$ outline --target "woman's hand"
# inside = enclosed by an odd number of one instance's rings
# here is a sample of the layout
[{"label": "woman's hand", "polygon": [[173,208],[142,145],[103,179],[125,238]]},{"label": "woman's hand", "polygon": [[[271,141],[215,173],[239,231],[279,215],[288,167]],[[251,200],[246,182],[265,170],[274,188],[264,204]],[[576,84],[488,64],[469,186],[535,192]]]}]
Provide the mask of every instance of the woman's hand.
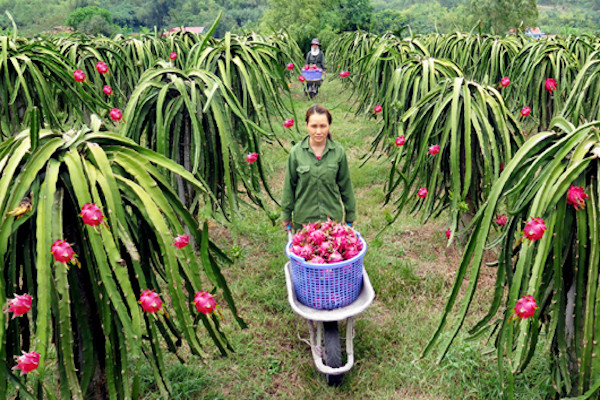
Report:
[{"label": "woman's hand", "polygon": [[286,230],[291,230],[293,226],[292,221],[283,221],[283,228]]}]

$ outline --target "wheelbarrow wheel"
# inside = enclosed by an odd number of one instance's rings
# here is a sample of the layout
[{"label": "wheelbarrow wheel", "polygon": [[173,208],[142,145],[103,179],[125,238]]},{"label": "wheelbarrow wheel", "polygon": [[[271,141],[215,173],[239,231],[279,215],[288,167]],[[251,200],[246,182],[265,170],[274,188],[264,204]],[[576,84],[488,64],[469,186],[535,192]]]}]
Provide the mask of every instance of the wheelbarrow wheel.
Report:
[{"label": "wheelbarrow wheel", "polygon": [[[325,360],[326,365],[333,368],[338,368],[342,366],[342,358],[338,323],[334,321],[335,322],[323,322],[324,336]],[[341,384],[343,376],[343,374],[335,375],[330,375],[326,375],[327,382],[329,386],[337,386]]]}]

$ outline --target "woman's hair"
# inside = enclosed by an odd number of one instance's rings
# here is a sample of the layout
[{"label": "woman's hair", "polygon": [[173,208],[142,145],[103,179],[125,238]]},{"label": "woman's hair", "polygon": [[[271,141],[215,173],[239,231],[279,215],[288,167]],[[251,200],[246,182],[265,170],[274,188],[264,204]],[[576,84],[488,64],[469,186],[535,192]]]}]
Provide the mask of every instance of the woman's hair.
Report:
[{"label": "woman's hair", "polygon": [[[328,122],[331,126],[333,118],[331,114],[327,108],[321,105],[314,105],[309,108],[306,113],[306,117],[305,120],[308,125],[309,118],[314,114],[323,114],[327,115]],[[328,135],[328,139],[332,139],[331,134],[330,132]]]},{"label": "woman's hair", "polygon": [[310,117],[314,114],[326,114],[327,116],[328,121],[331,126],[332,122],[332,116],[328,109],[321,105],[314,105],[309,108],[306,113],[306,117],[305,120],[307,124],[308,122]]}]

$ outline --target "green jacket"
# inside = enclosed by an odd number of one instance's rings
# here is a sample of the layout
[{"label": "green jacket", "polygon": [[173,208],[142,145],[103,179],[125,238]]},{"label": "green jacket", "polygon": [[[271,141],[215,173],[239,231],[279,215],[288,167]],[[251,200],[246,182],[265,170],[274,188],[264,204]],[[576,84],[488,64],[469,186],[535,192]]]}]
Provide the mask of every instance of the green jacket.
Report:
[{"label": "green jacket", "polygon": [[355,199],[345,152],[342,146],[328,138],[321,160],[317,159],[308,141],[308,136],[292,147],[288,159],[283,190],[282,209],[282,217],[284,221],[293,221],[296,225],[319,221],[325,221],[328,217],[339,222],[354,222],[356,218]]}]

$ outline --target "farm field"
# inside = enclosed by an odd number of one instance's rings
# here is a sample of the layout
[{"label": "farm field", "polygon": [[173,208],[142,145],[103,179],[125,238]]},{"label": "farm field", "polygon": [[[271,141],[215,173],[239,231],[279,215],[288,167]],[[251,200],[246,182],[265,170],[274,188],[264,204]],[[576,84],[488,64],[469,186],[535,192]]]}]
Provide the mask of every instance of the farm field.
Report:
[{"label": "farm field", "polygon": [[[521,34],[500,37],[469,33],[402,37],[358,31],[340,34],[325,49],[329,67],[327,79],[315,100],[303,95],[304,81],[323,71],[304,65],[303,51],[287,32],[215,35],[219,18],[203,33],[116,35],[110,38],[72,34],[35,37],[0,36],[0,258],[4,268],[0,280],[0,358],[8,367],[0,370],[0,398],[37,400],[220,399],[505,399],[587,400],[597,398],[600,387],[600,144],[600,45],[596,36],[557,36],[535,41]],[[369,246],[364,262],[377,296],[374,303],[356,319],[355,366],[339,387],[329,387],[312,365],[306,323],[294,315],[288,303],[284,275],[286,233],[282,228],[280,201],[289,149],[306,135],[304,112],[318,102],[333,112],[332,135],[346,150],[358,206],[355,226]],[[319,263],[354,258],[361,248],[344,228],[294,241],[293,252]],[[332,164],[326,178],[310,172],[311,185],[333,183]],[[321,294],[331,271],[325,269],[315,280]],[[342,185],[344,173],[339,169],[335,181]],[[326,301],[339,299],[338,293],[328,293]]]},{"label": "farm field", "polygon": [[[447,214],[423,225],[417,216],[405,214],[378,238],[377,233],[386,225],[382,204],[387,167],[385,160],[370,159],[362,167],[360,158],[368,149],[373,135],[381,121],[354,116],[351,112],[352,100],[349,90],[338,80],[324,84],[321,94],[312,101],[305,98],[298,83],[293,86],[295,109],[302,110],[317,102],[329,108],[333,115],[332,134],[347,149],[357,199],[358,217],[356,228],[367,238],[368,248],[365,264],[376,293],[374,304],[357,318],[355,344],[355,368],[347,375],[339,388],[328,387],[323,376],[315,372],[309,346],[297,337],[308,338],[308,329],[305,322],[294,315],[287,301],[283,265],[287,259],[282,251],[287,238],[279,223],[274,226],[260,211],[244,209],[235,229],[240,256],[226,274],[237,300],[241,304],[240,313],[250,326],[244,331],[229,323],[227,333],[236,351],[225,359],[217,354],[202,363],[191,360],[182,367],[174,358],[168,368],[181,399],[452,399],[498,399],[502,388],[495,367],[495,353],[483,355],[493,349],[485,340],[460,341],[439,366],[433,356],[417,361],[438,322],[460,258],[456,244],[446,248],[445,227]],[[518,385],[516,398],[525,399],[541,398],[549,383],[544,358],[537,360]],[[275,193],[280,194],[286,153],[277,143],[262,149]],[[487,268],[482,272],[484,284],[477,296],[470,322],[482,316],[489,302],[495,276],[495,268]],[[231,231],[215,226],[218,236],[214,240],[230,249],[235,245]],[[146,395],[146,399],[157,399],[156,395]]]}]

